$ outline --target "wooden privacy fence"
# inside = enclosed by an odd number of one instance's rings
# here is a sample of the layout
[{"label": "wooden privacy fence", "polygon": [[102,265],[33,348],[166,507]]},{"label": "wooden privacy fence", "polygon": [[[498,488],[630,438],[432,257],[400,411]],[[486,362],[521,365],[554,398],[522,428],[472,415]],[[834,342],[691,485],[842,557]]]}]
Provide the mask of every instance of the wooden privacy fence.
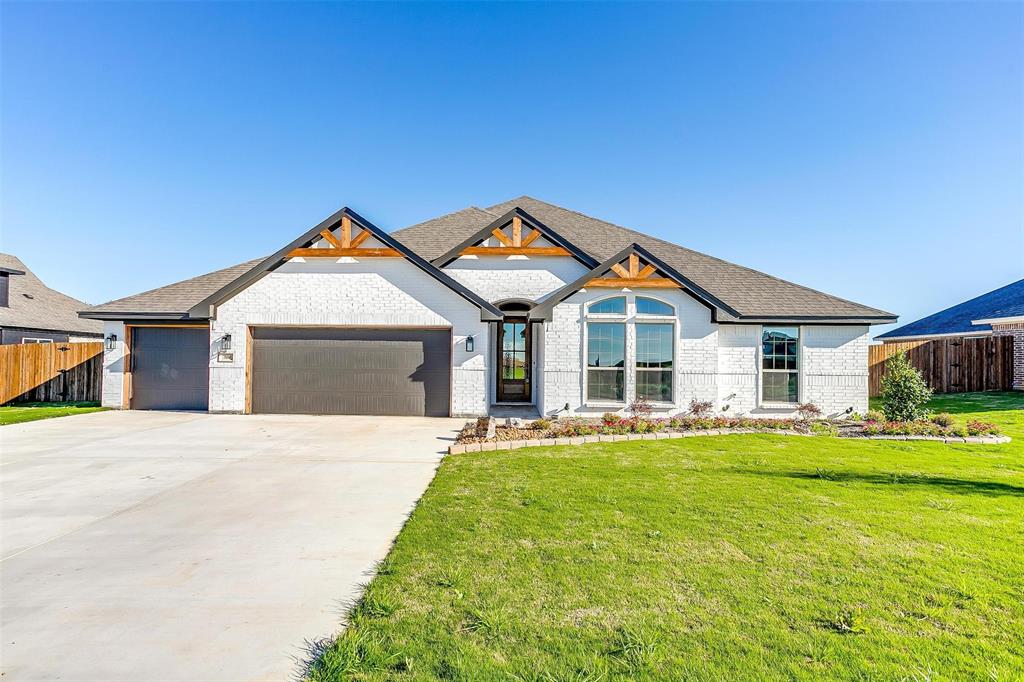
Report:
[{"label": "wooden privacy fence", "polygon": [[890,343],[869,346],[869,396],[878,396],[881,392],[881,382],[888,358],[904,350],[912,365],[921,371],[928,385],[937,393],[955,393],[994,390],[1011,390],[1013,382],[1013,338],[1008,336],[993,336],[976,338],[962,338],[954,337],[939,339]]},{"label": "wooden privacy fence", "polygon": [[0,405],[16,400],[22,402],[100,401],[102,373],[102,342],[82,343],[44,343],[0,345]]}]

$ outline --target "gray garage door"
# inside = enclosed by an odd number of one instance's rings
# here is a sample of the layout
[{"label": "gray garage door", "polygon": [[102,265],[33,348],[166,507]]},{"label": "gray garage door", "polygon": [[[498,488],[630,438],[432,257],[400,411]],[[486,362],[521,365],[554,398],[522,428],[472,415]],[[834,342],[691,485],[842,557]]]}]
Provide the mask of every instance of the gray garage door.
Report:
[{"label": "gray garage door", "polygon": [[130,406],[134,409],[169,410],[208,410],[209,355],[209,328],[153,328],[133,327],[131,340],[132,390]]},{"label": "gray garage door", "polygon": [[258,413],[400,415],[447,416],[449,412],[451,365],[450,331],[446,330],[398,329],[280,328],[254,328],[252,351],[252,412]]}]

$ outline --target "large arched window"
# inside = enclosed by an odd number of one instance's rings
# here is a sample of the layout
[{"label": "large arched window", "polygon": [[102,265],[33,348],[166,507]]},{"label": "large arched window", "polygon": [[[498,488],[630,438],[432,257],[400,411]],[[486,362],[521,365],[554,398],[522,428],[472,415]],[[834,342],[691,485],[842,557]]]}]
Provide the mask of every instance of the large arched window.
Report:
[{"label": "large arched window", "polygon": [[675,312],[674,307],[667,303],[654,298],[638,296],[636,299],[636,311],[638,315],[667,316],[674,316]]},{"label": "large arched window", "polygon": [[601,314],[622,315],[626,315],[626,298],[623,296],[615,296],[590,303],[587,310],[588,314]]},{"label": "large arched window", "polygon": [[[586,355],[587,377],[587,400],[602,402],[623,402],[625,398],[626,338],[626,298],[622,296],[615,296],[593,302],[587,306],[587,316],[595,316],[586,323],[587,335],[587,351]],[[621,318],[617,321],[611,321],[607,318]]]}]

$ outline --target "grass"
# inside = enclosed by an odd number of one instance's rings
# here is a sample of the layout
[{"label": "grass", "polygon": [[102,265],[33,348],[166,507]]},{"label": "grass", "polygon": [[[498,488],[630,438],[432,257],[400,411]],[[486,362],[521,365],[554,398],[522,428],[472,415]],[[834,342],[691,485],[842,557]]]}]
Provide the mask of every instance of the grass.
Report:
[{"label": "grass", "polygon": [[1020,679],[1024,653],[1024,394],[978,394],[936,398],[933,408],[995,422],[1015,441],[1005,446],[748,435],[472,453],[447,457],[352,616],[350,627],[311,668],[312,680],[339,680],[884,679]]},{"label": "grass", "polygon": [[104,409],[96,402],[66,402],[64,403],[27,403],[4,407],[0,407],[0,426],[12,424],[100,411]]}]

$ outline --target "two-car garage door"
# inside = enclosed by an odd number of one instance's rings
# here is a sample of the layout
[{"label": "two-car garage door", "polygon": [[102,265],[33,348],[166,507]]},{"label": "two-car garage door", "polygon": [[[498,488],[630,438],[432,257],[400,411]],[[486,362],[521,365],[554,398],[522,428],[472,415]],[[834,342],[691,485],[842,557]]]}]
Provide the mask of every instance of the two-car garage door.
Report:
[{"label": "two-car garage door", "polygon": [[254,327],[253,331],[251,367],[251,411],[257,413],[401,415],[447,416],[450,412],[451,336],[448,329]]}]

